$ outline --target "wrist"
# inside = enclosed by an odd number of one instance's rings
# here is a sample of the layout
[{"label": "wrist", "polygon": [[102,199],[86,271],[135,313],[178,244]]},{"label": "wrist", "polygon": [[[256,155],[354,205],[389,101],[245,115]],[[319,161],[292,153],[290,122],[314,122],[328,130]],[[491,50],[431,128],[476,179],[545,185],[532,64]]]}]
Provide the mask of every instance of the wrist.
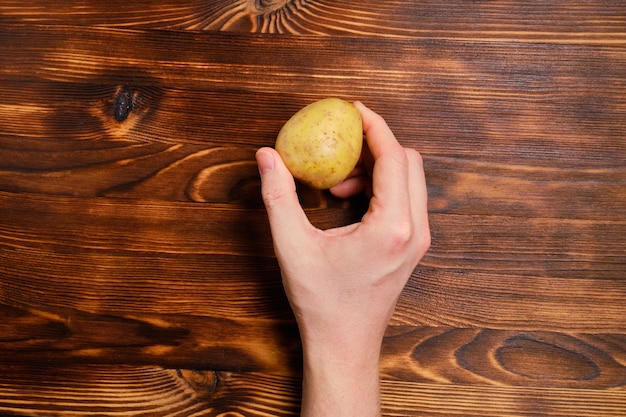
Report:
[{"label": "wrist", "polygon": [[302,410],[302,416],[332,416],[336,417],[347,416],[355,416],[372,417],[380,415],[379,365],[381,341],[378,337],[365,339],[345,333],[326,338],[303,339],[304,368]]}]

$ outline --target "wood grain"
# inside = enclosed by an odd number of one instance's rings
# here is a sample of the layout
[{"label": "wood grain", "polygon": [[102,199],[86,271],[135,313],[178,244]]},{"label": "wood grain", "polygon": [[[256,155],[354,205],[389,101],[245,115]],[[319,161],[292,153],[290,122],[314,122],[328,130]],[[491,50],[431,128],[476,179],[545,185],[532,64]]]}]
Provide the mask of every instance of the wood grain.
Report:
[{"label": "wood grain", "polygon": [[[346,44],[328,39],[274,38],[268,43],[242,35],[207,35],[77,28],[7,30],[3,74],[1,157],[5,164],[0,180],[6,190],[83,195],[105,195],[222,202],[244,197],[259,204],[252,155],[255,147],[272,144],[277,130],[292,113],[314,98],[334,94],[365,101],[385,116],[403,144],[418,148],[426,157],[432,210],[450,213],[519,215],[524,212],[536,217],[620,219],[625,205],[623,121],[626,117],[623,96],[626,62],[622,48],[607,48],[508,44],[471,46],[452,42],[393,41],[403,53],[389,47],[389,40],[351,40]],[[124,53],[108,56],[106,69],[92,59],[110,42],[124,44],[136,52],[131,64]],[[127,118],[121,123],[114,118],[115,100],[121,88],[131,89],[134,105]],[[389,63],[383,72],[360,59],[364,54]],[[71,56],[41,56],[41,48],[71,51]],[[73,37],[89,38],[91,42],[65,48]],[[158,46],[163,42],[173,46],[166,57]],[[276,58],[267,45],[276,44],[282,53]],[[237,84],[242,91],[224,91],[223,86]],[[203,190],[208,184],[224,185],[209,192]],[[341,58],[343,69],[328,71]],[[162,187],[167,181],[176,181],[179,187]],[[305,56],[316,53],[315,67]],[[151,68],[152,74],[143,74],[135,68]],[[261,73],[272,83],[259,83]],[[10,142],[20,136],[19,148]],[[313,204],[322,202],[319,197],[311,196]],[[559,56],[569,54],[567,65]],[[316,95],[306,94],[312,84]],[[19,104],[25,95],[29,103]]]},{"label": "wood grain", "polygon": [[298,332],[294,323],[250,318],[233,318],[229,319],[193,316],[180,314],[131,314],[117,315],[113,312],[98,314],[92,314],[71,308],[51,307],[44,311],[27,308],[10,307],[3,304],[0,307],[4,317],[12,321],[1,326],[3,333],[1,341],[4,357],[1,363],[9,365],[30,364],[55,364],[59,366],[102,364],[125,365],[156,365],[181,368],[271,372],[285,374],[298,374],[300,369]]},{"label": "wood grain", "polygon": [[624,389],[626,370],[623,344],[624,334],[582,334],[547,331],[522,331],[467,328],[426,327],[410,330],[392,326],[385,341],[382,359],[382,372],[393,379],[429,382],[437,381],[458,384],[488,384],[514,386],[595,389]]},{"label": "wood grain", "polygon": [[[2,304],[0,309],[9,323],[3,323],[1,345],[9,365],[42,364],[54,363],[58,366],[89,365],[153,365],[181,368],[266,372],[291,376],[300,374],[300,349],[294,322],[249,318],[222,318],[181,314],[129,313],[117,315],[113,313],[94,314],[66,307],[50,307],[46,311],[12,307]],[[467,384],[484,383],[513,386],[595,389],[626,389],[626,356],[624,333],[573,333],[569,332],[439,327],[417,327],[393,325],[387,330],[380,369],[387,378],[409,381]]]},{"label": "wood grain", "polygon": [[466,40],[509,41],[545,41],[563,43],[623,43],[625,39],[626,7],[620,0],[579,0],[564,2],[556,0],[543,1],[539,8],[532,0],[473,2],[469,5],[463,0],[431,0],[418,2],[407,0],[381,3],[373,0],[363,0],[356,4],[348,0],[270,0],[266,1],[238,0],[163,2],[156,3],[149,0],[129,2],[114,0],[106,3],[88,2],[78,5],[71,1],[40,0],[28,7],[15,0],[4,0],[0,6],[0,13],[6,22],[35,24],[77,24],[89,26],[121,27],[196,31],[209,30],[326,36],[358,36],[395,38],[448,38]]},{"label": "wood grain", "polygon": [[[298,415],[299,379],[256,373],[207,372],[184,370],[172,370],[150,367],[112,367],[92,366],[87,368],[68,367],[62,373],[48,367],[3,367],[2,372],[9,377],[5,381],[13,390],[0,390],[0,401],[7,405],[6,412],[19,413],[28,410],[30,416],[91,416],[96,408],[101,413],[115,415],[131,412],[148,416],[278,416]],[[439,384],[385,380],[382,385],[382,397],[385,416],[425,416],[448,415],[481,416],[574,415],[617,417],[623,415],[626,404],[623,392],[615,391],[559,388],[537,390],[526,387],[506,387],[494,385],[472,385]],[[46,379],[44,384],[24,376],[34,374]],[[32,404],[46,404],[41,409],[31,411]],[[19,396],[18,392],[30,392],[28,397]]]},{"label": "wood grain", "polygon": [[[416,148],[424,155],[433,245],[402,293],[384,341],[381,364],[383,413],[392,416],[622,416],[626,414],[626,81],[626,2],[615,0],[480,1],[442,0],[378,2],[337,0],[251,1],[32,1],[0,0],[0,318],[0,414],[15,416],[143,415],[150,416],[237,416],[298,415],[302,358],[297,329],[282,287],[260,193],[254,151],[273,144],[277,131],[293,112],[317,98],[333,96],[362,101],[384,116],[403,145]],[[327,228],[358,221],[368,203],[361,198],[345,201],[299,186],[300,199],[314,225]]]},{"label": "wood grain", "polygon": [[[13,413],[27,412],[31,416],[93,416],[94,412],[105,415],[133,414],[151,416],[265,416],[270,415],[279,416],[298,415],[299,401],[294,393],[299,390],[298,380],[259,374],[240,374],[207,372],[186,370],[172,370],[150,367],[105,367],[91,366],[82,368],[69,367],[60,372],[54,367],[2,367],[3,373],[9,372],[11,376],[5,381],[13,390],[0,390],[0,402],[7,405],[4,410]],[[29,380],[25,375],[40,375],[47,383]],[[30,408],[34,404],[46,404],[35,412]],[[16,393],[21,391],[30,393],[26,398]]]},{"label": "wood grain", "polygon": [[625,409],[623,392],[587,390],[553,389],[514,388],[495,386],[478,386],[437,384],[401,383],[385,381],[382,385],[383,414],[387,416],[438,416],[442,415],[461,416],[519,416],[540,415],[551,416],[556,415],[613,416],[622,416]]},{"label": "wood grain", "polygon": [[[27,298],[43,305],[72,306],[98,313],[112,308],[117,311],[176,312],[182,307],[188,313],[228,316],[235,314],[285,317],[288,308],[284,300],[264,210],[214,205],[133,200],[132,211],[126,199],[97,199],[0,193],[0,212],[3,218],[0,243],[2,249],[3,296],[16,302],[24,298],[28,283],[35,275],[42,292],[35,288]],[[585,221],[515,218],[485,218],[479,222],[474,217],[433,214],[430,220],[435,242],[402,296],[396,316],[399,322],[416,325],[439,323],[495,327],[515,325],[526,328],[541,325],[530,317],[541,315],[548,325],[564,329],[624,331],[626,322],[623,316],[626,288],[623,281],[623,240],[626,222]],[[320,227],[337,226],[358,219],[359,209],[355,208],[311,208],[307,212],[312,221]],[[581,308],[580,297],[587,299],[591,310],[604,314],[577,315],[576,310]],[[240,285],[241,302],[225,298],[235,284]],[[569,242],[567,250],[551,248],[555,240]],[[606,306],[601,300],[610,293],[614,301]],[[84,302],[86,293],[99,302]],[[172,290],[171,298],[157,296]],[[106,303],[103,294],[110,294],[110,304]],[[130,295],[117,294],[121,287]],[[462,304],[439,304],[446,300]],[[267,279],[258,280],[261,270]],[[42,258],[47,260],[47,265],[39,265]],[[539,289],[541,296],[531,297]],[[570,294],[569,304],[563,297]],[[508,228],[500,227],[505,220]]]}]

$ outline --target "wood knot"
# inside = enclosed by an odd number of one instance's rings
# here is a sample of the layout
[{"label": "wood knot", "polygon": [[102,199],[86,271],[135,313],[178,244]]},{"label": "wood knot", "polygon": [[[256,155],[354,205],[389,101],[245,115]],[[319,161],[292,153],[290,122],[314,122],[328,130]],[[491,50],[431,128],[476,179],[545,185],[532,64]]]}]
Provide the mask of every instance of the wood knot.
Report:
[{"label": "wood knot", "polygon": [[601,372],[600,366],[588,355],[576,348],[579,342],[574,339],[569,340],[570,347],[563,346],[563,341],[568,337],[560,336],[560,344],[553,341],[546,341],[538,339],[526,334],[522,334],[506,339],[503,345],[495,351],[495,356],[503,369],[526,378],[549,380],[547,379],[566,381],[588,381],[598,378]]},{"label": "wood knot", "polygon": [[204,397],[209,396],[216,391],[218,383],[218,376],[216,372],[212,371],[203,371],[179,369],[177,372],[178,376],[184,380],[200,397]]},{"label": "wood knot", "polygon": [[114,105],[114,117],[119,123],[125,120],[134,107],[134,96],[131,90],[127,87],[124,86],[119,88],[116,94]]},{"label": "wood knot", "polygon": [[293,1],[291,0],[248,0],[249,10],[254,14],[269,14],[277,11],[283,8],[287,5]]}]

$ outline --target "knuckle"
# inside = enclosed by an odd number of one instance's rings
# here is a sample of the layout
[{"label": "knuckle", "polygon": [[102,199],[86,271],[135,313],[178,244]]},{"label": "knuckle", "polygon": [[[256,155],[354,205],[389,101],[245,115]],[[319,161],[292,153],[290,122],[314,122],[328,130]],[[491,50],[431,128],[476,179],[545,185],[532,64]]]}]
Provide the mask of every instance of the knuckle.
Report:
[{"label": "knuckle", "polygon": [[262,189],[262,198],[266,207],[266,208],[270,209],[280,205],[282,201],[284,201],[286,197],[286,193],[282,190],[277,188],[271,187],[267,187]]},{"label": "knuckle", "polygon": [[417,233],[415,240],[415,251],[418,262],[424,257],[430,248],[432,241],[431,237],[430,228],[427,221],[422,224]]},{"label": "knuckle", "polygon": [[388,246],[391,252],[396,253],[405,251],[412,240],[414,235],[414,229],[413,222],[408,218],[396,221],[390,228],[387,239]]},{"label": "knuckle", "polygon": [[406,152],[407,158],[408,159],[412,162],[418,167],[423,167],[423,158],[421,154],[416,150],[412,148],[406,148]]},{"label": "knuckle", "polygon": [[406,148],[404,148],[398,144],[398,146],[395,146],[390,149],[389,150],[389,154],[391,158],[399,164],[403,166],[409,165],[408,164],[408,156],[406,150]]},{"label": "knuckle", "polygon": [[407,218],[396,222],[387,229],[386,239],[384,242],[384,247],[390,257],[399,257],[408,260],[414,260],[417,264],[430,248],[431,244],[431,235],[428,227],[422,229],[415,225],[411,219]]},{"label": "knuckle", "polygon": [[423,256],[430,248],[432,242],[430,233],[428,230],[421,234],[418,244],[418,250],[421,256]]}]

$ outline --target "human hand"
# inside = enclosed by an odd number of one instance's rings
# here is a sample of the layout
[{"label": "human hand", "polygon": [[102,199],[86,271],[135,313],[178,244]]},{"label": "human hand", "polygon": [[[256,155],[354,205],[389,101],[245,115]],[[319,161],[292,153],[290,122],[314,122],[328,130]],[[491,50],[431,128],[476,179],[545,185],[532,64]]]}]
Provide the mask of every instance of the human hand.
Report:
[{"label": "human hand", "polygon": [[275,251],[282,273],[284,287],[300,329],[304,354],[303,415],[378,415],[378,362],[382,338],[399,296],[412,272],[431,244],[427,213],[427,193],[421,157],[415,150],[402,147],[382,118],[357,101],[356,106],[362,114],[366,142],[360,163],[348,179],[331,190],[336,196],[347,197],[365,190],[370,197],[369,207],[361,222],[323,231],[312,226],[298,201],[294,180],[276,151],[270,148],[262,148],[256,153],[262,182],[262,195],[268,213]]}]

